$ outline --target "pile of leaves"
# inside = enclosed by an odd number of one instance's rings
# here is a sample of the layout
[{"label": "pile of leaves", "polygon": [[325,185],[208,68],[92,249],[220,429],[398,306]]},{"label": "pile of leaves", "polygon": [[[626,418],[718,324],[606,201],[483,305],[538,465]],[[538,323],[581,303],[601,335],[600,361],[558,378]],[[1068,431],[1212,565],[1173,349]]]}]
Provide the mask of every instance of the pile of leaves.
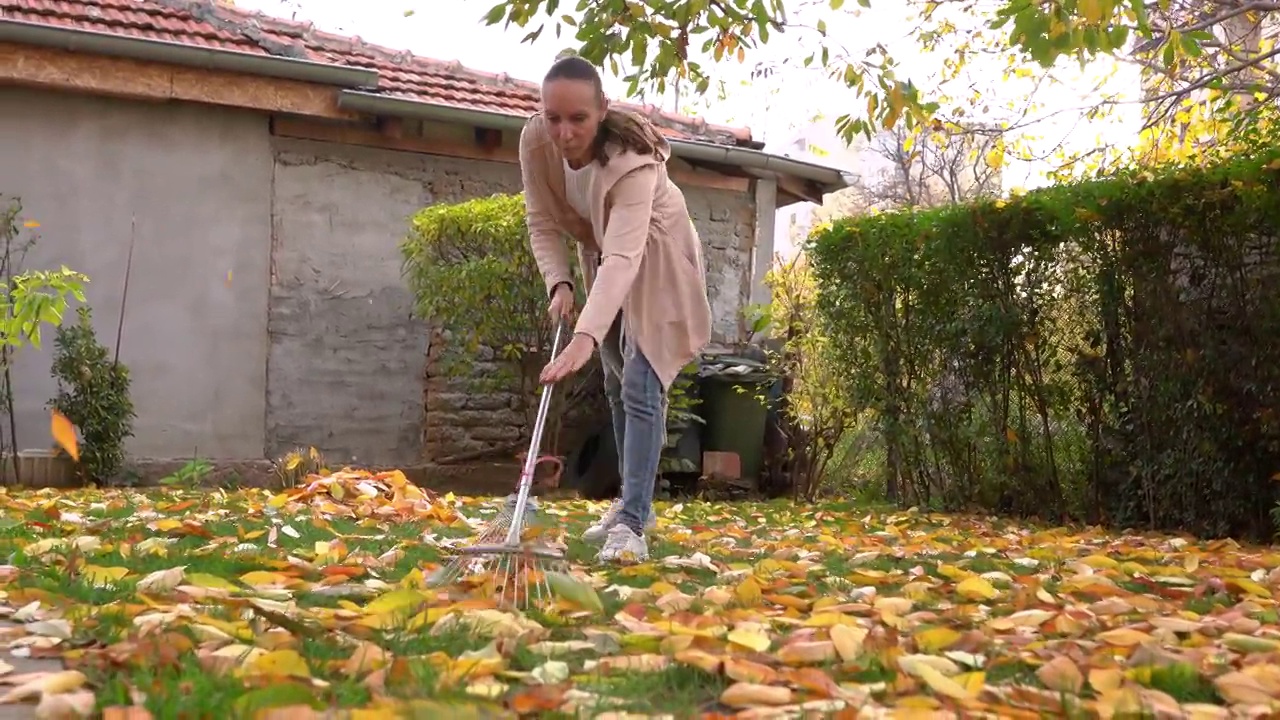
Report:
[{"label": "pile of leaves", "polygon": [[301,485],[272,497],[267,507],[278,509],[287,507],[296,512],[302,504],[311,506],[314,511],[328,517],[375,517],[391,521],[404,521],[417,520],[453,525],[465,521],[456,509],[456,502],[445,501],[432,491],[416,486],[399,470],[376,473],[348,468],[338,472],[321,475],[311,474]]},{"label": "pile of leaves", "polygon": [[14,656],[59,658],[65,671],[17,674],[0,664],[0,703],[38,702],[48,717],[291,717],[376,717],[395,711],[423,717],[801,717],[806,711],[834,717],[1255,717],[1280,710],[1279,552],[1269,548],[1155,535],[1109,535],[1089,529],[1043,528],[987,519],[829,505],[799,508],[788,504],[662,504],[650,562],[608,569],[590,564],[595,551],[574,539],[603,506],[582,501],[549,502],[542,507],[566,532],[572,577],[581,589],[520,613],[458,588],[430,589],[423,580],[447,559],[444,551],[497,511],[498,501],[434,496],[394,473],[343,472],[282,493],[102,490],[72,493],[2,492],[0,598],[10,623],[0,640]]}]

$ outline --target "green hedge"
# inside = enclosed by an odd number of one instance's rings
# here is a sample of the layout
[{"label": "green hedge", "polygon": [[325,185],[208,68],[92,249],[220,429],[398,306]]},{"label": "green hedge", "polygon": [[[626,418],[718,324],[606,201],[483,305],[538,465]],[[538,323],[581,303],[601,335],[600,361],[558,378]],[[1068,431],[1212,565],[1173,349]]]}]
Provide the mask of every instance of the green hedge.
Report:
[{"label": "green hedge", "polygon": [[889,479],[896,479],[902,501],[1185,531],[1206,535],[1268,536],[1280,459],[1280,276],[1280,152],[1270,150],[1208,168],[1177,168],[1041,189],[1013,199],[842,220],[813,234],[807,246],[819,281],[819,309],[831,323],[834,348],[849,375],[857,406],[877,410],[890,461]]}]

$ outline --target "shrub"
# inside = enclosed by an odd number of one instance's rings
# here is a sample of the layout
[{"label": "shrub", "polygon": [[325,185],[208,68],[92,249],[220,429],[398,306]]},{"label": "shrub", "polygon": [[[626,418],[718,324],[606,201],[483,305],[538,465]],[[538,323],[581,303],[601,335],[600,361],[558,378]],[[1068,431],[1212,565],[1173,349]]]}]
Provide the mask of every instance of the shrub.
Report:
[{"label": "shrub", "polygon": [[98,342],[89,307],[77,308],[77,323],[58,327],[51,371],[58,384],[58,393],[49,404],[79,428],[83,440],[78,470],[86,480],[100,482],[110,481],[123,467],[125,457],[124,442],[133,435],[134,408],[130,396],[130,378],[127,368],[111,357],[107,348]]},{"label": "shrub", "polygon": [[[473,393],[519,388],[528,430],[532,428],[540,390],[538,375],[548,361],[554,330],[547,318],[548,295],[530,249],[523,200],[521,195],[495,195],[454,204],[432,205],[413,217],[409,238],[402,244],[403,272],[416,300],[416,315],[447,330],[450,336],[440,359],[440,367],[448,375],[465,383]],[[543,446],[555,447],[566,408],[576,407],[587,393],[599,389],[599,375],[582,371],[572,381],[558,385],[547,421]],[[485,347],[500,361],[499,373],[477,378],[475,361]],[[567,328],[562,345],[567,344],[571,328]]]},{"label": "shrub", "polygon": [[849,372],[851,402],[876,411],[887,456],[886,482],[910,502],[1183,530],[1209,535],[1269,536],[1267,511],[1277,498],[1273,476],[1280,467],[1280,343],[1280,261],[1274,229],[1280,219],[1280,150],[1261,142],[1255,151],[1220,165],[1136,169],[1105,179],[1041,189],[1013,199],[839,221],[815,234],[807,246],[819,284],[818,306],[830,329],[833,350]]},{"label": "shrub", "polygon": [[776,406],[783,443],[781,463],[771,458],[770,474],[779,474],[767,483],[771,488],[789,488],[794,498],[813,501],[829,476],[829,464],[842,438],[857,416],[850,393],[846,392],[844,377],[831,352],[825,320],[815,312],[816,286],[808,261],[801,255],[789,260],[777,260],[765,279],[772,293],[772,302],[752,323],[756,332],[768,330],[776,348],[771,355],[771,364],[782,380],[782,394]]}]

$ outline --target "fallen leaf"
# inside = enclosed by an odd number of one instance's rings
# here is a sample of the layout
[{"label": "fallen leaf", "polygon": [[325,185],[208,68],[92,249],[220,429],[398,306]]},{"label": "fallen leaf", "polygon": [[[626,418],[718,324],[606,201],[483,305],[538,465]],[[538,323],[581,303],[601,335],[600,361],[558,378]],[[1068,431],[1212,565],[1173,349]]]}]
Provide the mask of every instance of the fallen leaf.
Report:
[{"label": "fallen leaf", "polygon": [[51,433],[54,440],[74,461],[78,462],[80,457],[78,447],[77,432],[73,423],[57,410],[51,410]]},{"label": "fallen leaf", "polygon": [[747,708],[758,706],[778,706],[790,704],[793,698],[793,694],[790,688],[738,682],[725,689],[720,696],[720,702],[728,707]]},{"label": "fallen leaf", "polygon": [[1078,694],[1083,686],[1085,679],[1075,662],[1065,656],[1057,656],[1036,671],[1036,676],[1044,686],[1050,689],[1065,693]]}]

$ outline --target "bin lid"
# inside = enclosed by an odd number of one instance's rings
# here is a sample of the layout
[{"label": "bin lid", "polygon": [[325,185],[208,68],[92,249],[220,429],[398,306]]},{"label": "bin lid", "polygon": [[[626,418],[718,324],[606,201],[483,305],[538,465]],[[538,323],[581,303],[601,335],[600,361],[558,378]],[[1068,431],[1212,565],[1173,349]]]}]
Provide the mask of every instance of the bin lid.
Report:
[{"label": "bin lid", "polygon": [[726,355],[704,356],[698,370],[698,377],[732,381],[736,380],[747,381],[761,381],[770,379],[773,375],[767,363],[756,359],[737,355]]}]

